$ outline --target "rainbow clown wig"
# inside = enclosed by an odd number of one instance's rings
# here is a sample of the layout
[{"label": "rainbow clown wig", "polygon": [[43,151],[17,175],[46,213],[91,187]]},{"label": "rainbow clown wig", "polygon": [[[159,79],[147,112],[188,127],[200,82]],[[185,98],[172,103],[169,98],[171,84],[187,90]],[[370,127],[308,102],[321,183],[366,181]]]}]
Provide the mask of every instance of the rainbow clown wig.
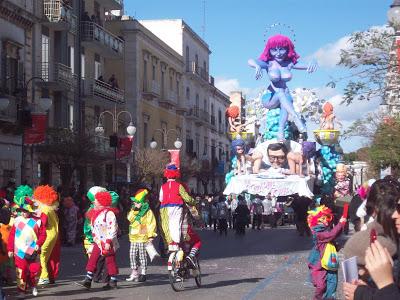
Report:
[{"label": "rainbow clown wig", "polygon": [[179,169],[173,164],[169,164],[164,171],[164,177],[168,179],[176,179],[180,178],[181,175]]},{"label": "rainbow clown wig", "polygon": [[308,211],[308,215],[307,219],[308,225],[313,232],[320,231],[324,230],[329,226],[333,219],[333,214],[330,208],[326,207],[325,205],[321,205],[312,210]]}]

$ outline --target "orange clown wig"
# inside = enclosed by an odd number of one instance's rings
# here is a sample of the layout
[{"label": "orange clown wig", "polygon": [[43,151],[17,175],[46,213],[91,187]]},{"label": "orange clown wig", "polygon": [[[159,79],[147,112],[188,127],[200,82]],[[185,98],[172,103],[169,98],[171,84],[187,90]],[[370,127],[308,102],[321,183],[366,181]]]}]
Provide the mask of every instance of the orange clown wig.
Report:
[{"label": "orange clown wig", "polygon": [[33,195],[33,199],[38,202],[45,205],[51,206],[57,202],[58,200],[58,195],[56,191],[53,188],[48,185],[40,185],[34,190]]}]

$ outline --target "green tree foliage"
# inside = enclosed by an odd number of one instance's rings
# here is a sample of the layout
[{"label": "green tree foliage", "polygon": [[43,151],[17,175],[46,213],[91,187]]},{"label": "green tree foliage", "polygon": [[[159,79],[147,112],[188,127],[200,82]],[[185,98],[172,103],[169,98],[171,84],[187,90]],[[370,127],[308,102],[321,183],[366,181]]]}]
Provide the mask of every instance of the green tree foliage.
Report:
[{"label": "green tree foliage", "polygon": [[378,170],[382,167],[386,167],[390,165],[394,169],[398,169],[400,165],[400,146],[398,142],[400,139],[400,119],[392,119],[387,122],[383,122],[377,129],[373,138],[372,143],[370,147],[368,152],[370,159],[370,161],[374,168]]},{"label": "green tree foliage", "polygon": [[339,82],[347,82],[344,91],[343,103],[349,104],[356,100],[369,100],[376,97],[382,98],[385,92],[385,78],[391,63],[390,51],[393,46],[394,38],[393,29],[390,27],[373,27],[365,31],[359,32],[354,32],[349,39],[347,48],[341,50],[340,61],[338,65],[349,70],[350,75],[331,81],[328,85],[334,87]]}]

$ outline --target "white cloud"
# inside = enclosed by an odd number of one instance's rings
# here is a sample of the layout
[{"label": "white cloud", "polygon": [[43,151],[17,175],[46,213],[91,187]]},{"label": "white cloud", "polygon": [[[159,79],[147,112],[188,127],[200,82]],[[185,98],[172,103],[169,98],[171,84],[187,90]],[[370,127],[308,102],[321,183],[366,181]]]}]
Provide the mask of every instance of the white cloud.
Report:
[{"label": "white cloud", "polygon": [[244,96],[246,96],[247,99],[251,99],[255,97],[262,91],[264,87],[260,87],[252,89],[251,88],[243,87],[240,84],[239,80],[235,78],[216,77],[215,80],[215,86],[224,93],[229,96],[231,92],[237,91],[241,91]]},{"label": "white cloud", "polygon": [[374,111],[378,108],[380,103],[380,99],[376,98],[369,101],[364,101],[354,100],[350,105],[340,104],[343,100],[342,95],[335,95],[328,100],[334,105],[335,113],[339,120],[346,121],[351,123],[358,119],[363,117],[368,113]]},{"label": "white cloud", "polygon": [[320,48],[314,53],[310,57],[316,60],[317,60],[319,66],[324,67],[331,68],[335,67],[340,60],[340,50],[345,49],[349,46],[348,45],[349,36],[345,36],[336,41],[332,43],[327,44]]}]

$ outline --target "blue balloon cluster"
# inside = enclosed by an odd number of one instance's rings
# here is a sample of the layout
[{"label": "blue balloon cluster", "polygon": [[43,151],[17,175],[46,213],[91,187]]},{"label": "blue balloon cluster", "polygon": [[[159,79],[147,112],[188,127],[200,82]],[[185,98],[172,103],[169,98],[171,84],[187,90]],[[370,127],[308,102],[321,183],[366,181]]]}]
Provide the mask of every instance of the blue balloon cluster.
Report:
[{"label": "blue balloon cluster", "polygon": [[[280,108],[275,108],[277,109],[272,109],[267,112],[266,119],[266,130],[264,134],[264,139],[267,140],[277,138],[277,135],[279,126],[280,112]],[[289,128],[287,123],[284,130],[285,139],[289,139]]]},{"label": "blue balloon cluster", "polygon": [[231,178],[235,176],[235,171],[233,170],[236,170],[237,166],[237,160],[236,156],[233,156],[231,160],[231,169],[232,167],[231,171],[226,174],[225,179],[225,183],[228,184],[229,184],[229,183],[231,179]]},{"label": "blue balloon cluster", "polygon": [[322,157],[321,164],[322,169],[323,181],[322,192],[329,194],[333,192],[335,184],[335,179],[334,175],[336,171],[336,166],[339,160],[340,156],[336,151],[334,146],[323,145],[319,151]]}]

